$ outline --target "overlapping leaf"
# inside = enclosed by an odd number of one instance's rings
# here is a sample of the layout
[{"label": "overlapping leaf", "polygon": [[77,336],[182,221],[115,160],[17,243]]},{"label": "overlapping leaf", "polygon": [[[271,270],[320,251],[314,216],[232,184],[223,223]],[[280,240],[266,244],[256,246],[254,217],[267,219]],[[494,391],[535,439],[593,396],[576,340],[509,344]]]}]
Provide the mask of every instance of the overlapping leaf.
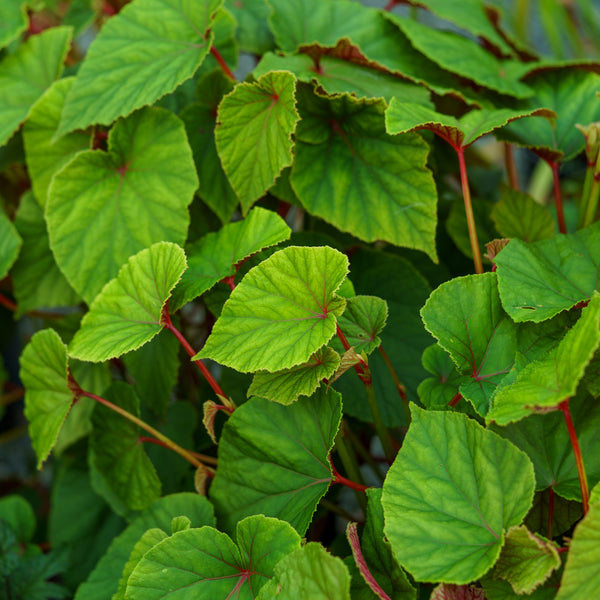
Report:
[{"label": "overlapping leaf", "polygon": [[0,209],[0,279],[4,279],[16,260],[21,246],[23,242],[17,230],[4,211]]},{"label": "overlapping leaf", "polygon": [[188,262],[189,266],[174,292],[170,306],[174,310],[210,289],[219,281],[236,273],[236,265],[242,260],[266,247],[274,245],[289,238],[291,232],[284,220],[275,213],[259,207],[254,207],[243,220],[225,225],[220,231],[208,234],[187,249]]},{"label": "overlapping leaf", "polygon": [[109,152],[91,151],[80,153],[54,177],[49,193],[46,215],[51,246],[59,266],[73,287],[90,304],[106,282],[115,277],[119,269],[131,255],[161,240],[184,244],[189,223],[188,206],[198,185],[195,169],[183,125],[176,117],[163,109],[147,108],[116,124],[109,136]]},{"label": "overlapping leaf", "polygon": [[381,297],[360,295],[347,299],[345,311],[339,319],[338,323],[348,342],[359,354],[363,351],[367,354],[371,354],[381,343],[379,335],[385,326],[388,314],[387,303]]},{"label": "overlapping leaf", "polygon": [[462,376],[457,372],[456,367],[449,354],[441,347],[437,343],[425,349],[422,358],[422,362],[425,369],[434,376],[423,380],[418,388],[418,392],[419,398],[425,407],[432,409],[444,410],[457,393],[459,386],[464,380]]},{"label": "overlapping leaf", "polygon": [[236,528],[236,543],[227,535],[211,527],[194,528],[178,532],[158,543],[143,556],[127,581],[126,596],[132,600],[157,600],[168,595],[183,596],[192,594],[197,600],[213,600],[217,598],[256,598],[260,590],[273,575],[273,569],[281,559],[300,547],[300,536],[288,523],[256,514],[240,521]]},{"label": "overlapping leaf", "polygon": [[26,30],[28,22],[26,10],[27,0],[6,0],[0,4],[0,49],[6,46],[19,36],[19,34]]},{"label": "overlapping leaf", "polygon": [[34,103],[41,97],[43,93],[60,75],[71,38],[71,29],[67,27],[54,27],[30,38],[18,48],[16,52],[4,58],[0,65],[0,88],[2,92],[0,99],[0,146],[4,145],[20,124],[27,118]]},{"label": "overlapping leaf", "polygon": [[501,425],[516,421],[540,409],[555,407],[575,394],[577,387],[586,367],[600,344],[600,330],[598,326],[600,318],[600,294],[595,294],[575,324],[556,347],[539,360],[530,363],[519,372],[515,383],[502,387],[495,396],[492,408],[486,417],[489,422],[493,421]]},{"label": "overlapping leaf", "polygon": [[245,0],[241,4],[233,0],[226,0],[225,5],[231,12],[235,18],[238,24],[236,35],[242,51],[258,55],[261,55],[273,47],[274,43],[272,34],[268,27],[267,20],[270,13],[270,8],[266,0]]},{"label": "overlapping leaf", "polygon": [[527,456],[508,442],[464,415],[450,412],[432,412],[413,407],[411,425],[402,447],[384,482],[382,502],[385,516],[385,534],[399,563],[420,581],[442,581],[460,584],[467,583],[483,575],[496,561],[504,541],[505,531],[512,526],[519,525],[531,506],[535,484],[533,468]]},{"label": "overlapping leaf", "polygon": [[576,304],[581,301],[589,299],[598,287],[597,274],[600,267],[600,222],[590,227],[568,235],[559,234],[551,239],[528,244],[516,239],[503,249],[496,259],[499,291],[504,308],[514,321],[543,321]]},{"label": "overlapping leaf", "polygon": [[308,527],[317,504],[330,485],[332,478],[327,458],[337,433],[341,415],[340,395],[333,391],[325,392],[320,390],[310,398],[302,398],[290,406],[285,406],[255,397],[236,409],[225,425],[219,443],[219,465],[211,489],[211,499],[226,531],[233,531],[236,522],[247,515],[260,513],[289,521],[302,536]]},{"label": "overlapping leaf", "polygon": [[73,357],[94,362],[101,362],[139,348],[162,330],[161,315],[162,308],[186,267],[186,260],[183,250],[176,245],[166,242],[160,242],[136,254],[121,268],[117,277],[108,283],[92,304],[89,311],[82,320],[81,327],[70,344],[69,353]]},{"label": "overlapping leaf", "polygon": [[295,105],[296,77],[288,71],[266,73],[254,83],[238,84],[231,93],[225,96],[219,106],[215,139],[220,159],[231,184],[240,199],[243,211],[247,212],[254,202],[270,188],[281,171],[292,163],[292,137],[299,117]]},{"label": "overlapping leaf", "polygon": [[337,317],[343,312],[345,301],[334,295],[348,271],[348,260],[343,254],[329,247],[292,247],[279,251],[249,271],[232,292],[203,349],[193,358],[209,358],[243,372],[262,370],[273,372],[292,367],[307,361],[314,352],[328,342],[335,333]]},{"label": "overlapping leaf", "polygon": [[437,195],[431,173],[426,167],[428,147],[418,135],[391,136],[385,133],[383,117],[385,102],[381,100],[357,100],[346,94],[330,99],[316,96],[308,85],[299,88],[299,108],[302,118],[296,133],[295,161],[292,169],[291,184],[298,197],[307,210],[337,227],[365,241],[383,240],[398,245],[422,250],[436,261],[435,236]]},{"label": "overlapping leaf", "polygon": [[202,0],[192,3],[182,3],[177,0],[136,0],[125,7],[106,23],[90,47],[67,99],[57,136],[97,123],[109,124],[120,116],[124,116],[172,91],[181,83],[192,76],[209,51],[213,38],[210,32],[214,15],[222,5],[222,0]]}]

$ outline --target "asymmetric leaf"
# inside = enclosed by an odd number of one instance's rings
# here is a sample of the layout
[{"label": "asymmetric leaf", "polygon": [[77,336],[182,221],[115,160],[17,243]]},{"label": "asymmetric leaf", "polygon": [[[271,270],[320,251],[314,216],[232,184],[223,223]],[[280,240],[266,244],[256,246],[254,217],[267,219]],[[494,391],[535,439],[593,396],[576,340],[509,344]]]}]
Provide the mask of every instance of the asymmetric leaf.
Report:
[{"label": "asymmetric leaf", "polygon": [[341,398],[335,391],[319,391],[310,398],[302,398],[288,407],[256,397],[236,409],[225,425],[219,443],[219,465],[210,490],[211,498],[225,531],[233,531],[236,522],[247,515],[261,513],[288,521],[302,536],[306,531],[318,503],[329,487],[332,477],[327,458],[335,439],[341,416]]},{"label": "asymmetric leaf", "polygon": [[75,358],[95,362],[101,362],[139,348],[159,333],[162,328],[161,318],[162,308],[186,267],[186,260],[183,250],[175,244],[161,242],[132,256],[119,272],[118,276],[107,284],[91,305],[70,345],[69,354]]},{"label": "asymmetric leaf", "polygon": [[4,211],[0,209],[0,280],[6,276],[19,255],[19,251],[22,244],[22,240],[17,230]]},{"label": "asymmetric leaf", "polygon": [[302,117],[296,132],[295,160],[292,169],[291,184],[299,199],[309,212],[322,218],[343,231],[347,231],[365,241],[383,240],[398,245],[422,250],[436,261],[435,238],[437,196],[431,172],[425,167],[429,147],[416,133],[393,137],[385,133],[383,114],[386,107],[384,100],[357,100],[347,94],[332,98],[324,98],[316,95],[309,86],[303,85],[298,88],[299,110]]},{"label": "asymmetric leaf", "polygon": [[55,443],[63,423],[69,412],[74,400],[74,395],[68,385],[68,361],[66,347],[56,332],[52,328],[36,332],[20,357],[20,376],[25,388],[25,415],[29,423],[29,432],[38,460],[37,465],[40,469]]},{"label": "asymmetric leaf", "polygon": [[497,288],[496,276],[493,272],[480,275],[472,275],[454,279],[439,286],[431,295],[421,312],[426,329],[439,340],[439,345],[449,352],[460,373],[465,376],[459,387],[461,394],[470,401],[481,415],[486,415],[491,400],[496,392],[496,387],[513,366],[516,349],[516,327],[503,310]]},{"label": "asymmetric leaf", "polygon": [[381,340],[378,336],[385,326],[388,314],[387,303],[382,299],[375,296],[366,296],[360,295],[347,299],[345,312],[338,318],[338,324],[348,342],[359,354],[364,351],[368,356],[381,344]]},{"label": "asymmetric leaf", "polygon": [[280,560],[300,547],[300,536],[288,523],[256,514],[241,521],[236,526],[236,544],[225,534],[211,527],[205,527],[177,532],[156,545],[144,555],[135,568],[128,581],[125,597],[134,600],[158,600],[167,596],[175,600],[183,600],[191,596],[198,600],[214,600],[218,598],[235,598],[245,600],[256,598],[261,588],[273,575],[273,569]]},{"label": "asymmetric leaf", "polygon": [[32,36],[13,53],[7,56],[0,63],[0,89],[3,93],[0,97],[0,146],[4,145],[11,135],[28,116],[33,106],[43,93],[61,74],[65,57],[71,40],[71,27],[53,27],[37,35]]},{"label": "asymmetric leaf", "polygon": [[19,34],[26,30],[28,22],[26,8],[27,0],[4,0],[0,5],[0,50],[6,46],[19,36]]},{"label": "asymmetric leaf", "polygon": [[423,380],[418,388],[419,399],[426,408],[441,410],[448,407],[449,402],[453,399],[458,390],[459,385],[464,381],[463,377],[457,372],[456,367],[449,354],[437,343],[425,349],[422,358],[422,362],[425,369],[434,376]]},{"label": "asymmetric leaf", "polygon": [[68,77],[57,81],[45,92],[32,109],[30,115],[23,128],[23,140],[26,154],[28,170],[36,200],[43,209],[46,205],[48,190],[53,176],[67,164],[78,152],[90,148],[91,137],[88,133],[77,131],[64,136],[54,142],[53,138],[59,122],[67,93],[71,88],[74,78]]},{"label": "asymmetric leaf", "polygon": [[263,249],[288,239],[291,231],[283,219],[275,213],[259,207],[254,207],[243,220],[228,224],[218,231],[210,233],[200,240],[187,248],[188,268],[174,291],[170,306],[172,310],[176,310],[188,302],[212,288],[217,282],[236,273],[236,265],[245,258]]},{"label": "asymmetric leaf", "polygon": [[295,95],[296,77],[289,72],[282,71],[266,73],[254,83],[239,83],[230,94],[225,96],[219,106],[215,139],[220,159],[232,186],[240,199],[244,213],[270,188],[281,171],[292,163],[292,137],[299,117],[295,107]]},{"label": "asymmetric leaf", "polygon": [[520,523],[531,506],[535,484],[533,468],[527,456],[511,444],[464,415],[450,412],[425,411],[412,405],[412,422],[400,451],[388,474],[383,487],[382,501],[385,518],[385,535],[390,542],[396,559],[419,581],[465,584],[480,577],[495,563],[504,541],[505,530]]},{"label": "asymmetric leaf", "polygon": [[516,239],[512,240],[496,258],[499,291],[504,308],[514,321],[543,321],[584,300],[588,300],[598,288],[597,274],[600,267],[600,223],[596,223],[590,227],[568,235],[558,234],[551,239],[529,244]]},{"label": "asymmetric leaf", "polygon": [[486,418],[488,422],[494,421],[500,425],[519,420],[540,408],[557,407],[559,403],[573,396],[586,367],[600,344],[600,294],[595,294],[577,322],[567,333],[558,345],[541,359],[528,364],[519,372],[515,383],[501,388],[495,396],[492,407]]},{"label": "asymmetric leaf", "polygon": [[312,395],[324,379],[330,379],[340,365],[340,356],[332,348],[326,347],[317,351],[307,362],[285,370],[272,373],[260,371],[256,373],[248,390],[248,396],[258,396],[287,405],[297,400],[299,396],[308,396]]},{"label": "asymmetric leaf", "polygon": [[78,73],[77,78],[68,96],[57,135],[61,135],[97,123],[108,125],[118,117],[130,114],[133,110],[152,103],[175,88],[193,75],[209,51],[213,40],[210,30],[213,24],[213,18],[223,0],[201,0],[189,3],[178,0],[136,0],[122,8],[119,14],[107,21],[90,47]]},{"label": "asymmetric leaf", "polygon": [[51,246],[59,266],[75,290],[90,304],[105,284],[117,275],[118,270],[133,254],[160,241],[184,244],[190,219],[187,208],[198,185],[196,173],[183,125],[179,119],[164,109],[146,108],[117,123],[108,136],[109,152],[95,151],[81,152],[54,177],[49,193],[46,214]]},{"label": "asymmetric leaf", "polygon": [[232,292],[223,309],[203,349],[193,359],[208,358],[242,372],[262,370],[274,372],[306,362],[315,351],[327,343],[336,331],[336,319],[344,310],[345,300],[334,294],[348,273],[348,258],[330,247],[296,247],[292,246],[277,252],[249,271]]}]

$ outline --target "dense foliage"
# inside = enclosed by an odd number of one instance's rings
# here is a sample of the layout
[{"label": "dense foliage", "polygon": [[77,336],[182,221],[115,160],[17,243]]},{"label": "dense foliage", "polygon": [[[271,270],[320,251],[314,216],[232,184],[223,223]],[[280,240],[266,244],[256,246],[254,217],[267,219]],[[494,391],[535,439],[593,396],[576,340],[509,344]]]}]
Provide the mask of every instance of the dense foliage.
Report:
[{"label": "dense foliage", "polygon": [[0,412],[0,599],[286,599],[577,600],[596,597],[600,584],[600,320],[598,199],[600,195],[600,75],[600,14],[591,1],[410,0],[372,6],[349,0],[1,0],[0,5]]}]

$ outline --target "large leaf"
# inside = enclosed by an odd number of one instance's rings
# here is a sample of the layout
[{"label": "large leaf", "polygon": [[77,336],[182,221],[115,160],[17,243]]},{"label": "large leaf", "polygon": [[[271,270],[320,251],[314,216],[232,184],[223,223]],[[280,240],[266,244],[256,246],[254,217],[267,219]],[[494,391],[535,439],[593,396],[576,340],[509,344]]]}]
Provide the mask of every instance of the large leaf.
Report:
[{"label": "large leaf", "polygon": [[336,329],[336,319],[343,311],[346,301],[334,295],[348,272],[348,260],[343,254],[329,247],[291,247],[279,251],[249,271],[233,291],[202,350],[194,358],[209,358],[243,372],[262,370],[272,372],[292,367],[307,361],[312,354],[330,340]]},{"label": "large leaf", "polygon": [[259,398],[254,398],[237,408],[224,427],[219,443],[219,465],[210,492],[217,513],[226,531],[233,531],[235,523],[247,515],[260,513],[289,521],[302,536],[308,527],[317,504],[330,485],[332,477],[327,458],[337,433],[341,415],[341,403],[339,393],[319,391],[313,397],[300,399],[288,407]]},{"label": "large leaf", "polygon": [[79,131],[64,136],[58,140],[53,140],[54,134],[58,125],[67,93],[71,88],[74,78],[69,77],[57,81],[46,91],[33,108],[30,115],[23,128],[23,140],[26,154],[28,170],[32,183],[32,187],[37,201],[42,208],[46,206],[48,190],[53,176],[67,164],[80,150],[89,149],[91,140],[89,134]]},{"label": "large leaf", "polygon": [[75,398],[68,384],[68,361],[66,347],[56,332],[51,329],[45,329],[35,334],[20,356],[20,377],[25,387],[25,412],[29,425],[29,432],[38,460],[38,469],[49,455],[55,443],[62,425],[70,410]]},{"label": "large leaf", "polygon": [[439,341],[440,346],[449,352],[459,371],[464,377],[459,389],[463,397],[471,401],[480,414],[485,415],[499,383],[510,370],[513,364],[516,350],[516,327],[503,310],[498,293],[495,273],[473,275],[454,279],[439,286],[431,295],[421,312],[425,326]]},{"label": "large leaf", "polygon": [[600,222],[588,228],[569,235],[558,234],[554,238],[530,244],[514,239],[502,251],[496,258],[499,291],[504,308],[514,321],[543,321],[584,300],[588,300],[598,288],[597,274],[600,267]]},{"label": "large leaf", "polygon": [[5,47],[27,29],[28,22],[26,8],[27,0],[6,0],[0,4],[0,49]]},{"label": "large leaf", "polygon": [[23,242],[17,230],[4,211],[0,209],[0,280],[6,276],[16,260],[21,246]]},{"label": "large leaf", "polygon": [[431,172],[425,167],[429,147],[417,134],[391,136],[385,133],[383,114],[386,106],[383,100],[357,100],[346,94],[330,99],[317,96],[309,86],[303,85],[298,90],[299,108],[302,119],[296,131],[295,161],[292,169],[291,184],[298,197],[307,210],[337,227],[367,241],[383,240],[398,245],[422,250],[436,261],[435,236],[437,195]]},{"label": "large leaf", "polygon": [[291,232],[284,220],[275,213],[256,207],[251,210],[243,220],[225,225],[220,231],[211,233],[187,248],[188,262],[189,266],[174,292],[170,307],[174,310],[212,288],[218,281],[236,274],[237,263],[268,246],[274,245],[289,238]]},{"label": "large leaf", "polygon": [[530,363],[519,372],[515,383],[502,387],[495,396],[492,408],[486,418],[488,422],[494,421],[500,425],[519,420],[537,410],[555,407],[575,394],[577,387],[586,367],[600,344],[600,330],[598,326],[600,318],[600,294],[595,294],[575,325],[565,336],[558,345],[539,360]]},{"label": "large leaf", "polygon": [[136,254],[121,268],[117,277],[108,283],[92,304],[89,311],[82,320],[81,327],[70,344],[69,352],[72,357],[94,362],[101,362],[139,348],[159,333],[162,328],[161,318],[162,308],[186,267],[186,260],[183,250],[176,245],[166,242],[160,242]]},{"label": "large leaf", "polygon": [[[159,497],[161,492],[161,483],[151,462],[145,453],[143,444],[139,442],[140,430],[138,426],[104,405],[99,404],[94,407],[93,420],[93,430],[90,445],[95,466],[103,477],[109,487],[126,506],[133,510],[143,510]],[[131,387],[122,382],[115,382],[105,393],[106,399],[139,418],[139,399]]]},{"label": "large leaf", "polygon": [[117,275],[119,269],[131,255],[161,240],[184,244],[189,224],[188,206],[198,185],[196,173],[183,125],[176,117],[164,109],[146,108],[117,123],[109,135],[109,152],[91,151],[80,153],[54,177],[49,193],[46,215],[51,246],[59,266],[71,284],[89,304],[107,282]]},{"label": "large leaf", "polygon": [[71,39],[71,27],[54,27],[30,38],[18,48],[14,54],[6,56],[0,64],[0,88],[2,92],[0,99],[0,146],[4,145],[11,135],[28,116],[33,105],[41,97],[43,93],[62,72],[63,64]]},{"label": "large leaf", "polygon": [[191,3],[174,0],[136,0],[125,7],[106,23],[90,47],[67,99],[57,136],[97,123],[109,124],[118,117],[127,115],[137,108],[152,103],[192,76],[209,51],[213,38],[210,32],[214,16],[223,0],[202,0]]},{"label": "large leaf", "polygon": [[219,106],[215,139],[220,159],[232,186],[239,198],[244,212],[271,187],[281,171],[292,163],[292,137],[299,117],[295,105],[296,78],[288,71],[266,73],[254,83],[245,83],[237,85],[232,92],[225,96]]},{"label": "large leaf", "polygon": [[212,507],[206,498],[195,493],[180,493],[158,499],[146,510],[139,515],[112,543],[108,551],[100,560],[87,581],[80,586],[75,596],[76,600],[107,600],[117,590],[121,573],[136,543],[147,529],[158,528],[170,532],[173,518],[183,515],[190,519],[192,527],[214,526],[215,522]]},{"label": "large leaf", "polygon": [[236,525],[236,544],[225,534],[211,527],[181,531],[160,542],[145,554],[131,574],[127,583],[126,598],[133,600],[158,600],[168,596],[174,600],[193,597],[198,600],[213,600],[219,598],[237,598],[244,600],[256,598],[261,588],[273,575],[273,569],[280,560],[300,547],[300,536],[289,524],[261,515],[247,517]]},{"label": "large leaf", "polygon": [[533,467],[526,455],[511,444],[464,415],[458,413],[425,411],[413,406],[411,425],[402,447],[384,482],[382,502],[385,516],[385,533],[399,562],[418,580],[464,584],[480,577],[495,563],[504,542],[505,531],[512,526],[519,525],[531,506],[535,484]]}]

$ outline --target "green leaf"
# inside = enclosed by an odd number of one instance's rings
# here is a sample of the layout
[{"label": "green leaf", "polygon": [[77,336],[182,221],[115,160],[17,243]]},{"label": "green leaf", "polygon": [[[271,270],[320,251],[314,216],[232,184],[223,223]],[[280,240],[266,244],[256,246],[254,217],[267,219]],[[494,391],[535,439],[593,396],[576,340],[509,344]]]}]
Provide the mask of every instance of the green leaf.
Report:
[{"label": "green leaf", "polygon": [[493,421],[500,425],[516,421],[540,409],[552,408],[575,394],[577,387],[586,367],[600,344],[600,331],[598,327],[600,316],[600,294],[595,294],[575,325],[556,347],[539,360],[530,363],[519,372],[515,383],[501,388],[495,396],[492,407],[486,418],[488,423]]},{"label": "green leaf", "polygon": [[179,280],[186,267],[185,253],[177,245],[166,242],[159,242],[131,257],[121,269],[117,277],[108,283],[90,306],[90,310],[83,318],[80,329],[75,335],[70,345],[69,354],[75,358],[95,362],[101,362],[139,348],[158,334],[163,326],[161,322],[162,309],[172,290]]},{"label": "green leaf", "polygon": [[388,314],[387,303],[379,297],[360,295],[347,299],[345,311],[338,320],[338,325],[346,337],[349,344],[359,353],[364,352],[369,355],[381,344],[381,340],[378,336],[385,326]]},{"label": "green leaf", "polygon": [[472,110],[458,119],[453,116],[440,113],[425,106],[401,101],[394,97],[385,113],[386,131],[390,134],[406,133],[425,129],[432,131],[456,149],[467,147],[483,136],[492,132],[515,120],[533,116],[554,117],[555,112],[543,109],[522,110],[500,109],[490,109]]},{"label": "green leaf", "polygon": [[36,517],[30,504],[21,496],[14,494],[0,498],[0,512],[2,520],[6,522],[16,536],[16,541],[20,543],[25,543],[30,541],[33,537],[36,527]]},{"label": "green leaf", "polygon": [[275,577],[271,584],[265,586],[259,595],[257,600],[268,600],[274,598],[281,600],[296,600],[300,598],[315,600],[350,600],[350,574],[346,566],[340,558],[329,553],[320,543],[310,542],[285,557],[275,566]]},{"label": "green leaf", "polygon": [[[572,529],[575,524],[582,518],[583,514],[582,506],[581,502],[571,500],[567,500],[556,494],[552,494],[553,513],[552,528],[552,534],[554,537],[565,533]],[[548,533],[550,501],[551,492],[549,491],[537,492],[534,496],[533,506],[525,519],[524,523],[530,530],[542,533]]]},{"label": "green leaf", "polygon": [[327,343],[335,333],[337,317],[343,312],[345,300],[334,295],[348,272],[348,260],[343,254],[329,247],[298,247],[292,246],[277,252],[249,271],[231,294],[204,347],[193,359],[209,358],[242,372],[262,370],[274,372],[306,362],[315,351]]},{"label": "green leaf", "polygon": [[4,211],[0,209],[0,280],[5,277],[17,259],[21,246],[23,242],[17,230]]},{"label": "green leaf", "polygon": [[554,220],[551,213],[546,207],[539,204],[528,194],[506,187],[499,202],[495,204],[491,212],[491,217],[498,231],[506,238],[517,238],[526,242],[534,242],[553,237],[555,232]]},{"label": "green leaf", "polygon": [[439,345],[450,353],[459,373],[464,376],[459,388],[460,392],[482,416],[486,414],[499,384],[512,367],[516,349],[516,327],[503,310],[498,292],[495,273],[456,278],[441,285],[433,292],[421,312],[426,329],[439,340]]},{"label": "green leaf", "polygon": [[43,212],[32,193],[28,192],[22,197],[15,222],[16,227],[24,243],[22,250],[12,272],[15,296],[18,306],[17,316],[21,316],[26,312],[33,309],[76,305],[80,300],[79,296],[71,287],[57,265],[50,249],[48,235]]},{"label": "green leaf", "polygon": [[559,234],[551,239],[528,244],[516,239],[511,241],[496,258],[499,290],[504,308],[514,321],[543,321],[576,304],[583,300],[588,300],[598,287],[597,274],[600,267],[600,222],[590,227],[568,235]]},{"label": "green leaf", "polygon": [[572,600],[594,597],[600,585],[600,572],[598,565],[600,558],[600,503],[591,506],[589,511],[582,521],[577,525],[570,545],[565,568],[559,591],[556,600]]},{"label": "green leaf", "polygon": [[273,36],[267,24],[267,18],[270,13],[270,8],[266,0],[245,0],[241,2],[234,0],[225,0],[225,5],[231,12],[237,21],[238,27],[236,34],[241,50],[252,54],[261,55],[272,48],[274,44]]},{"label": "green leaf", "polygon": [[596,503],[600,502],[600,482],[591,488],[589,500],[590,505],[596,504]]},{"label": "green leaf", "polygon": [[291,184],[299,199],[309,212],[365,241],[383,240],[398,245],[422,250],[436,262],[435,237],[437,195],[431,173],[426,167],[428,147],[419,135],[391,136],[385,133],[383,114],[386,107],[383,100],[357,100],[346,94],[328,99],[316,95],[309,86],[302,85],[298,90],[299,108],[302,118],[296,132],[295,162],[292,169]]},{"label": "green leaf", "polygon": [[516,594],[530,594],[540,585],[547,580],[551,573],[562,564],[555,544],[530,532],[524,525],[518,527],[513,527],[507,531],[505,543],[494,567],[494,577],[504,579],[510,582]]},{"label": "green leaf", "polygon": [[20,377],[25,387],[25,415],[29,424],[29,432],[38,460],[37,465],[39,469],[50,453],[57,439],[60,430],[73,404],[74,396],[68,384],[68,361],[66,347],[56,332],[50,328],[35,333],[21,355],[20,360]]},{"label": "green leaf", "polygon": [[273,576],[273,569],[281,559],[300,547],[300,537],[289,524],[260,515],[246,517],[236,525],[236,544],[225,534],[210,527],[181,531],[162,541],[146,553],[132,573],[127,584],[126,597],[132,600],[155,600],[168,596],[182,599],[192,597],[198,600],[213,600],[219,598],[235,598],[246,599],[255,598],[261,588]]},{"label": "green leaf", "polygon": [[204,0],[192,3],[182,3],[177,0],[136,0],[123,8],[115,17],[108,20],[90,47],[78,73],[77,78],[67,98],[57,136],[98,123],[108,125],[118,117],[127,115],[136,109],[153,102],[174,89],[193,75],[208,53],[213,40],[210,30],[213,25],[214,16],[222,4],[222,0]]},{"label": "green leaf", "polygon": [[[144,451],[144,447],[140,440],[140,430],[138,426],[106,406],[100,404],[95,406],[92,419],[93,427],[90,444],[93,455],[94,464],[113,493],[131,510],[143,510],[159,497],[161,492],[161,483],[152,464]],[[124,383],[116,381],[105,393],[105,399],[139,418],[139,399],[131,387]]]},{"label": "green leaf", "polygon": [[129,257],[159,241],[168,241],[183,245],[190,220],[187,208],[198,185],[195,169],[183,126],[179,119],[164,109],[146,108],[117,123],[110,133],[108,142],[109,152],[89,151],[80,153],[54,177],[50,188],[46,213],[50,241],[57,263],[75,290],[90,304],[105,284],[117,275],[118,270]]},{"label": "green leaf", "polygon": [[306,532],[317,504],[330,485],[332,477],[327,458],[337,433],[341,415],[341,398],[336,392],[320,390],[310,398],[302,398],[288,407],[259,398],[253,398],[235,410],[225,425],[219,443],[219,465],[209,493],[225,531],[233,531],[236,522],[249,514],[261,513],[288,521],[302,535]]},{"label": "green leaf", "polygon": [[0,64],[0,88],[3,92],[0,102],[0,146],[4,145],[18,127],[28,116],[33,106],[43,93],[61,74],[65,57],[71,40],[71,27],[54,27],[31,37],[17,49],[15,53],[5,57]]},{"label": "green leaf", "polygon": [[585,143],[585,137],[574,127],[575,123],[586,124],[600,120],[600,106],[596,94],[600,81],[600,76],[592,72],[585,72],[573,65],[566,65],[535,72],[525,80],[535,93],[525,103],[525,108],[536,108],[542,106],[555,111],[558,115],[553,125],[542,119],[528,119],[509,124],[497,137],[516,142],[531,148],[543,158],[563,162],[570,160],[583,150]]},{"label": "green leaf", "polygon": [[32,109],[30,115],[23,128],[23,140],[27,161],[28,171],[31,178],[35,198],[42,208],[46,207],[48,191],[53,176],[72,160],[77,153],[90,147],[91,140],[89,134],[79,131],[66,135],[55,141],[53,139],[63,109],[66,96],[75,78],[69,77],[54,82],[45,92]]},{"label": "green leaf", "polygon": [[223,168],[240,200],[244,214],[270,188],[281,171],[292,163],[292,136],[299,118],[295,105],[296,77],[285,71],[267,73],[255,82],[238,84],[233,91],[225,96],[219,106],[215,134],[215,140]]},{"label": "green leaf", "polygon": [[24,0],[6,0],[0,4],[0,49],[4,48],[17,38],[23,32],[27,29],[28,23],[26,8],[28,2]]},{"label": "green leaf", "polygon": [[170,305],[171,309],[175,310],[212,288],[220,280],[235,275],[238,263],[258,251],[288,239],[291,232],[284,220],[275,213],[259,207],[254,207],[243,220],[225,225],[220,231],[207,234],[204,238],[188,247],[187,252],[189,266],[175,290]]},{"label": "green leaf", "polygon": [[293,403],[301,396],[309,396],[313,394],[324,379],[328,379],[333,375],[340,365],[340,356],[332,348],[326,347],[320,349],[306,362],[291,368],[273,373],[259,371],[255,374],[251,385],[247,392],[248,396],[257,396],[286,405]]},{"label": "green leaf", "polygon": [[419,399],[426,408],[438,410],[448,409],[448,405],[457,393],[459,386],[464,380],[462,376],[457,372],[456,367],[450,356],[439,344],[434,344],[425,349],[422,358],[422,362],[425,369],[434,376],[423,380],[418,388]]},{"label": "green leaf", "polygon": [[172,518],[183,515],[190,518],[192,527],[213,526],[215,522],[212,506],[206,498],[195,493],[180,493],[161,498],[157,500],[128,526],[112,543],[107,553],[101,558],[88,580],[79,587],[75,596],[75,600],[105,600],[117,591],[119,579],[136,543],[149,528],[157,528],[170,532]]},{"label": "green leaf", "polygon": [[480,577],[495,563],[504,541],[505,530],[521,522],[531,506],[535,484],[533,468],[527,456],[511,444],[464,415],[458,413],[425,411],[412,405],[412,422],[402,447],[384,482],[382,502],[385,516],[385,533],[399,562],[419,581],[464,584]]},{"label": "green leaf", "polygon": [[198,192],[202,199],[224,223],[228,223],[238,203],[238,199],[224,171],[219,158],[215,141],[215,129],[217,118],[217,108],[223,96],[232,90],[233,84],[219,69],[207,75],[199,81],[196,90],[197,102],[190,104],[180,113],[180,117],[184,122],[189,143],[192,149],[200,185]]}]

